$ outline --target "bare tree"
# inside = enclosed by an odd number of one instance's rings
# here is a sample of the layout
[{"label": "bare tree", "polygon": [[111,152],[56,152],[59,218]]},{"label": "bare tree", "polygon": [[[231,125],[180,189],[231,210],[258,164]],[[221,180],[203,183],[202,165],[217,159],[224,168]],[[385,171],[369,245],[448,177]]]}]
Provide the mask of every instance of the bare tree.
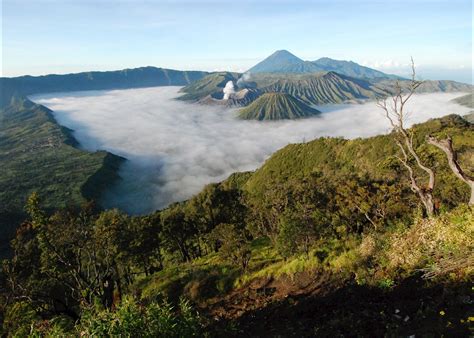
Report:
[{"label": "bare tree", "polygon": [[457,160],[457,154],[454,150],[452,144],[452,140],[449,136],[445,139],[439,140],[432,136],[428,136],[426,141],[430,144],[435,146],[441,150],[446,154],[448,161],[449,166],[455,175],[463,181],[470,187],[471,191],[470,199],[468,205],[474,205],[474,179],[466,174],[460,166]]},{"label": "bare tree", "polygon": [[[435,206],[433,198],[433,191],[435,183],[435,175],[433,170],[423,163],[415,149],[413,141],[413,131],[407,130],[405,126],[406,120],[409,114],[406,110],[406,104],[413,95],[418,87],[423,83],[420,81],[416,80],[416,75],[414,62],[411,58],[412,76],[408,86],[404,86],[397,80],[392,97],[386,97],[377,101],[377,105],[384,111],[386,117],[391,125],[394,136],[394,140],[401,152],[401,156],[396,157],[408,171],[411,184],[411,188],[419,197],[424,207],[428,217],[432,217],[435,212]],[[423,184],[423,180],[417,172],[416,167],[426,175],[428,180],[427,184]]]}]

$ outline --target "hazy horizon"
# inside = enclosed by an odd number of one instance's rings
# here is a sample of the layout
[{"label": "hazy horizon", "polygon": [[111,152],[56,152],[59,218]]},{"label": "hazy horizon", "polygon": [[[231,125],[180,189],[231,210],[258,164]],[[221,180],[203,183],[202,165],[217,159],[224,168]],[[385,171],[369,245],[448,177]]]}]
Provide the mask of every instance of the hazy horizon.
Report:
[{"label": "hazy horizon", "polygon": [[472,3],[467,0],[431,0],[401,1],[367,0],[354,2],[348,0],[322,1],[294,1],[278,0],[226,2],[211,0],[197,2],[185,1],[103,1],[3,0],[2,5],[2,76],[37,75],[75,73],[85,71],[100,71],[151,66],[182,70],[229,71],[243,72],[278,49],[286,49],[304,60],[315,60],[322,57],[351,61],[388,73],[404,76],[408,75],[410,55],[414,57],[420,78],[437,80],[442,79],[472,83]]}]

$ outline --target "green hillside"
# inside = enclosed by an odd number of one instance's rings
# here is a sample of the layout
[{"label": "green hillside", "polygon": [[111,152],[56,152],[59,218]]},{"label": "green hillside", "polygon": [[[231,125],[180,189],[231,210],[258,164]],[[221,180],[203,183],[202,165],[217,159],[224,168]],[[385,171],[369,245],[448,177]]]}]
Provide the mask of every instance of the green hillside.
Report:
[{"label": "green hillside", "polygon": [[284,93],[265,93],[256,99],[256,100],[246,107],[239,110],[238,117],[242,119],[253,120],[271,120],[296,119],[314,116],[320,114],[320,112],[292,96]]},{"label": "green hillside", "polygon": [[41,200],[33,196],[27,201],[28,221],[22,225],[12,243],[14,258],[4,262],[0,275],[0,321],[3,335],[20,336],[168,336],[172,337],[213,336],[372,336],[469,336],[473,313],[469,300],[472,293],[474,213],[468,204],[469,189],[449,170],[445,154],[424,142],[426,136],[451,137],[461,165],[471,176],[474,172],[474,127],[459,116],[451,115],[414,126],[413,142],[423,161],[436,171],[435,197],[439,212],[430,219],[423,215],[418,199],[411,190],[406,171],[394,156],[399,153],[390,134],[363,139],[322,138],[306,143],[289,145],[273,155],[255,172],[233,174],[224,182],[209,185],[190,199],[149,215],[131,217],[117,210],[95,212],[91,209],[43,211]]},{"label": "green hillside", "polygon": [[0,245],[3,250],[17,225],[15,222],[23,216],[23,209],[27,196],[34,191],[40,192],[45,203],[45,207],[49,209],[68,206],[76,206],[88,199],[97,199],[104,188],[118,178],[116,172],[122,159],[106,152],[89,153],[75,148],[76,142],[68,130],[59,126],[54,119],[49,109],[25,99],[17,99],[9,106],[0,110],[0,183]]},{"label": "green hillside", "polygon": [[0,78],[0,165],[1,169],[0,174],[0,256],[4,254],[10,238],[18,224],[24,216],[23,206],[28,195],[35,191],[41,191],[47,209],[69,206],[77,206],[86,200],[99,199],[102,191],[117,178],[117,171],[122,159],[106,152],[89,153],[76,148],[77,145],[69,130],[58,125],[49,110],[26,99],[27,95],[41,93],[86,90],[119,89],[158,86],[183,86],[201,78],[209,73],[197,71],[181,71],[152,67],[144,67],[117,71],[89,72],[62,75],[26,76],[11,78]]},{"label": "green hillside", "polygon": [[[384,135],[365,139],[348,140],[337,138],[322,138],[303,144],[290,145],[274,153],[270,159],[249,178],[245,185],[245,190],[261,196],[268,187],[281,184],[291,177],[302,178],[316,172],[329,175],[336,181],[336,176],[343,178],[348,175],[356,173],[360,176],[368,175],[375,180],[393,180],[401,178],[396,173],[404,174],[403,170],[394,170],[394,165],[398,166],[396,159],[392,156],[398,152],[396,146],[391,140],[391,135]],[[467,174],[474,174],[474,140],[471,136],[474,130],[474,126],[468,123],[459,116],[453,115],[440,119],[435,119],[416,126],[416,141],[422,145],[425,135],[448,134],[453,137],[453,142],[460,151],[459,157],[467,170]],[[450,190],[450,194],[462,196],[467,192],[463,184],[457,180],[447,167],[442,154],[435,149],[423,146],[422,150],[429,151],[431,157],[431,163],[443,171],[439,176],[439,184]],[[448,201],[456,198],[452,196],[448,197],[440,193],[439,198]]]}]

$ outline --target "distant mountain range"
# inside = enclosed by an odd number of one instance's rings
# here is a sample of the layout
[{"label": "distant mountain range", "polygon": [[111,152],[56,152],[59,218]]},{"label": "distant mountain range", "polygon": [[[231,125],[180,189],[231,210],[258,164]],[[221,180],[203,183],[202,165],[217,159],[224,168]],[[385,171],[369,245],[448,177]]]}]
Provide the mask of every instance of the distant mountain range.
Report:
[{"label": "distant mountain range", "polygon": [[351,61],[344,61],[336,60],[325,57],[319,59],[315,61],[305,61],[285,50],[279,50],[274,53],[248,70],[247,72],[252,74],[259,73],[293,73],[297,74],[306,73],[313,73],[333,71],[343,75],[374,80],[375,79],[396,79],[401,77],[394,75],[388,74],[363,66]]},{"label": "distant mountain range", "polygon": [[[256,106],[250,103],[265,93],[284,93],[308,105],[316,105],[348,103],[388,96],[395,92],[397,83],[403,87],[407,87],[411,81],[395,75],[388,74],[363,66],[351,61],[341,61],[328,58],[321,58],[315,61],[305,61],[285,50],[279,50],[274,53],[250,69],[243,75],[235,73],[223,72],[210,74],[182,89],[183,95],[177,99],[198,102],[205,104],[217,104],[231,106],[244,106],[251,105],[238,117],[247,119],[252,118],[260,120],[262,115],[261,102]],[[435,92],[444,92],[471,91],[473,86],[453,81],[444,80],[424,81],[418,89],[418,93]],[[297,117],[301,113],[297,110],[289,111],[284,115],[279,111],[270,111],[266,110],[263,119],[275,119]],[[234,85],[237,91],[226,100],[223,99],[223,89],[230,80]],[[266,109],[275,109],[285,105],[265,104]],[[286,109],[298,108],[298,105],[286,105]],[[253,114],[248,110],[255,109]],[[287,95],[286,100],[292,100]]]},{"label": "distant mountain range", "polygon": [[169,69],[152,67],[143,67],[139,68],[100,72],[96,71],[78,73],[74,74],[35,76],[24,76],[12,78],[0,78],[0,107],[10,104],[11,97],[23,97],[29,95],[41,93],[60,92],[88,90],[122,89],[133,88],[161,86],[186,86],[210,73],[202,71],[181,71]]}]

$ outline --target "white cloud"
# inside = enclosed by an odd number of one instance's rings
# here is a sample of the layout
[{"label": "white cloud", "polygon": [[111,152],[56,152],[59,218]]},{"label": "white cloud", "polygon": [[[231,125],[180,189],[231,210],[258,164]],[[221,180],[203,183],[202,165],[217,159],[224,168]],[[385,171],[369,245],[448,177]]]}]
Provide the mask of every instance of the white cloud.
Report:
[{"label": "white cloud", "polygon": [[[232,172],[256,169],[275,151],[289,143],[300,142],[322,136],[342,136],[348,138],[365,137],[387,132],[390,128],[374,102],[361,105],[340,105],[319,107],[324,113],[319,117],[297,121],[273,122],[243,121],[235,118],[235,109],[184,103],[171,99],[177,96],[178,87],[159,87],[153,88],[106,91],[96,91],[42,95],[31,98],[52,109],[59,123],[75,130],[74,134],[84,149],[91,150],[104,149],[130,159],[120,170],[123,180],[106,195],[105,206],[116,207],[135,213],[145,213],[163,207],[172,202],[186,199],[200,191],[205,184],[223,180]],[[464,113],[470,110],[449,101],[462,94],[420,94],[413,97],[408,108],[413,110],[410,123],[420,122],[432,117],[438,117],[453,113]]]}]

